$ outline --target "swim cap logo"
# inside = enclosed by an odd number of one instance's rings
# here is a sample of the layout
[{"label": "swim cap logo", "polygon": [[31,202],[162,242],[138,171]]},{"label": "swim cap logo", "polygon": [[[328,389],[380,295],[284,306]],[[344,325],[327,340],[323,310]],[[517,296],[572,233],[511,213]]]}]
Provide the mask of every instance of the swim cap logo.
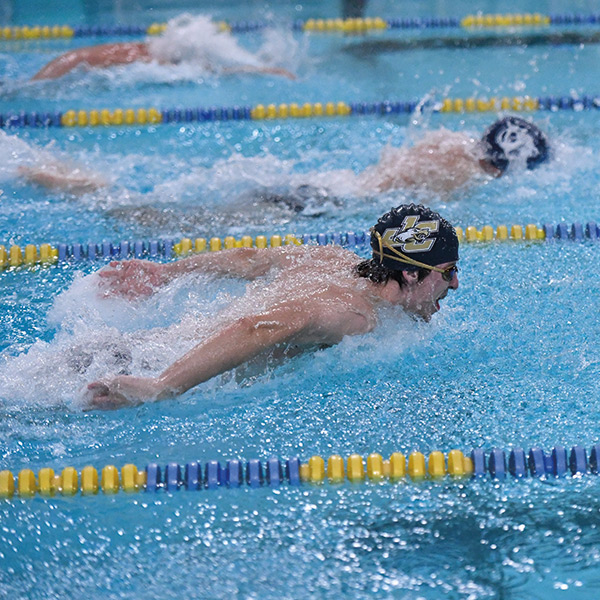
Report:
[{"label": "swim cap logo", "polygon": [[510,159],[517,159],[521,157],[536,157],[539,153],[535,145],[535,141],[531,133],[527,128],[516,123],[507,123],[504,129],[498,132],[496,138],[496,142],[505,154],[506,157]]},{"label": "swim cap logo", "polygon": [[406,216],[401,227],[397,228],[386,229],[382,236],[382,240],[385,246],[398,247],[405,253],[428,252],[434,245],[436,239],[430,235],[439,232],[439,221],[435,220],[419,222],[419,215]]}]

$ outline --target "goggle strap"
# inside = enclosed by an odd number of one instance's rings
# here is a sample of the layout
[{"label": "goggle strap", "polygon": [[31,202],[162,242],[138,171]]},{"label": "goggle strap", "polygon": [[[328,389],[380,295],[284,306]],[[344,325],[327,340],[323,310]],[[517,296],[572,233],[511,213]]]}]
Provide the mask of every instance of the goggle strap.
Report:
[{"label": "goggle strap", "polygon": [[[373,231],[379,243],[379,251],[374,249],[373,251],[380,256],[380,263],[382,263],[384,257],[403,263],[433,271],[444,273],[446,270],[420,262],[400,252],[390,245],[384,242],[382,237],[379,232]],[[398,256],[392,256],[383,252],[384,247]]]}]

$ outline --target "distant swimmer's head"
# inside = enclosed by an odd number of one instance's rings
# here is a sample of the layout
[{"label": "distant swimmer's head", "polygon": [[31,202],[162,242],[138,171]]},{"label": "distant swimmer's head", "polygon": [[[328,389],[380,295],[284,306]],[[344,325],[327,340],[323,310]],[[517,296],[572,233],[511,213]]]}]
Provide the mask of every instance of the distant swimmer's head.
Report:
[{"label": "distant swimmer's head", "polygon": [[502,173],[506,171],[509,165],[522,166],[528,169],[533,169],[550,158],[550,150],[547,138],[543,132],[534,124],[522,118],[515,116],[509,116],[498,120],[489,127],[482,137],[484,160]]},{"label": "distant swimmer's head", "polygon": [[391,279],[397,282],[404,293],[401,302],[406,309],[428,320],[439,308],[439,301],[446,296],[448,289],[458,287],[457,268],[456,264],[459,259],[459,242],[453,226],[437,213],[421,205],[410,204],[400,206],[383,215],[371,229],[370,243],[373,253],[372,258],[357,265],[356,270],[359,276],[367,278],[376,283],[385,283]]}]

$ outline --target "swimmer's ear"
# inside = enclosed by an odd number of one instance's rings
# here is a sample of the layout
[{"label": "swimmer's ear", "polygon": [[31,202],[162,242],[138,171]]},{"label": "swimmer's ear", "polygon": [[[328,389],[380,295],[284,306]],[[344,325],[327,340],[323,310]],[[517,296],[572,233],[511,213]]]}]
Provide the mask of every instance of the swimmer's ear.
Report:
[{"label": "swimmer's ear", "polygon": [[403,270],[402,273],[404,279],[409,285],[418,283],[418,271],[407,271]]}]

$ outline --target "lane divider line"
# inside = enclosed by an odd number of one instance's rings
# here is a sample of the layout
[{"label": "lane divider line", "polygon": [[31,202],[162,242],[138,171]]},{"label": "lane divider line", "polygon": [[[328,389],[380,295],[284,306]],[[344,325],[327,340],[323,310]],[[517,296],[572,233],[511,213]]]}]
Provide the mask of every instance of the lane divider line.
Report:
[{"label": "lane divider line", "polygon": [[[561,14],[519,13],[479,13],[458,17],[414,17],[394,18],[372,17],[342,19],[338,18],[296,20],[291,25],[291,29],[298,32],[321,33],[365,33],[370,31],[420,29],[489,29],[580,25],[587,26],[600,24],[600,14],[567,13]],[[19,40],[44,40],[62,38],[111,37],[128,36],[161,35],[167,27],[167,23],[153,23],[149,26],[127,25],[42,25],[5,26],[0,28],[0,40],[12,41]],[[216,21],[220,30],[235,33],[245,33],[261,30],[265,28],[286,25],[272,20],[252,20],[248,21]]]},{"label": "lane divider line", "polygon": [[600,95],[585,95],[579,96],[553,96],[539,97],[525,96],[447,98],[439,100],[428,100],[365,102],[347,102],[341,101],[267,104],[200,107],[186,108],[128,108],[52,111],[23,111],[0,113],[0,128],[74,127],[125,126],[153,126],[157,124],[261,120],[321,118],[361,116],[383,116],[411,114],[416,110],[429,110],[435,113],[494,113],[502,111],[528,112],[570,110],[575,112],[600,109]]},{"label": "lane divider line", "polygon": [[[25,245],[24,251],[19,245],[13,245],[8,248],[0,244],[0,269],[9,269],[24,266],[76,263],[83,261],[120,260],[132,258],[161,259],[171,259],[207,251],[217,251],[243,247],[264,249],[292,245],[336,245],[352,248],[360,248],[369,244],[370,236],[369,230],[360,232],[326,233],[295,235],[291,234],[253,237],[248,235],[237,238],[233,236],[205,238],[184,238],[179,241],[170,239],[156,240],[124,240],[116,244],[107,241],[86,244],[76,243],[42,244],[38,247],[32,244]],[[565,223],[537,225],[499,225],[495,229],[488,224],[479,229],[474,226],[454,227],[460,243],[520,242],[544,242],[551,243],[556,241],[597,242],[600,238],[600,225],[595,222],[580,223],[576,222],[569,225]]]},{"label": "lane divider line", "polygon": [[44,496],[62,496],[114,494],[121,490],[127,493],[150,492],[176,492],[180,490],[197,491],[204,489],[251,487],[256,489],[265,486],[276,488],[286,483],[293,487],[305,484],[384,482],[439,480],[449,477],[457,480],[473,479],[504,480],[510,477],[517,479],[525,478],[578,477],[599,472],[600,445],[595,445],[590,449],[589,460],[584,446],[573,446],[569,451],[563,446],[555,446],[549,453],[538,447],[532,447],[527,454],[522,448],[513,448],[508,453],[496,447],[487,453],[482,449],[473,449],[467,457],[458,449],[451,450],[445,455],[440,451],[432,451],[427,458],[418,450],[407,455],[396,451],[385,460],[380,453],[371,453],[364,459],[360,454],[352,454],[345,459],[339,455],[329,456],[327,460],[316,454],[303,464],[297,456],[283,461],[274,456],[263,462],[256,459],[245,461],[234,459],[223,464],[215,459],[206,462],[170,463],[163,468],[156,463],[150,463],[141,472],[133,463],[126,464],[119,470],[115,465],[107,465],[99,472],[92,466],[86,466],[79,472],[72,467],[66,467],[58,474],[51,468],[41,468],[36,476],[32,469],[21,469],[16,478],[10,470],[0,470],[0,498]]}]

